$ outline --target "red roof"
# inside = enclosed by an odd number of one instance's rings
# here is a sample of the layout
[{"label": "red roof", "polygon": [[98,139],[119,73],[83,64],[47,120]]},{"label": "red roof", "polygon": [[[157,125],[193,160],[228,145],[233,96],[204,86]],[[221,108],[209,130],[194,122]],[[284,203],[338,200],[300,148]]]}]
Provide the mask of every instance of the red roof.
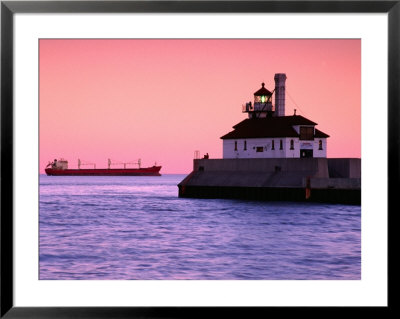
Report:
[{"label": "red roof", "polygon": [[[294,130],[293,126],[300,125],[310,125],[314,126],[318,124],[298,115],[292,115],[294,116],[270,117],[262,118],[246,119],[239,123],[233,126],[234,130],[222,136],[221,139],[255,138],[274,137],[299,137],[299,134]],[[328,137],[330,136],[316,129],[315,132],[315,137]]]},{"label": "red roof", "polygon": [[265,86],[265,83],[262,83],[262,88],[255,92],[254,95],[257,96],[265,96],[263,95],[271,96],[272,94],[271,92],[267,90],[264,86]]}]

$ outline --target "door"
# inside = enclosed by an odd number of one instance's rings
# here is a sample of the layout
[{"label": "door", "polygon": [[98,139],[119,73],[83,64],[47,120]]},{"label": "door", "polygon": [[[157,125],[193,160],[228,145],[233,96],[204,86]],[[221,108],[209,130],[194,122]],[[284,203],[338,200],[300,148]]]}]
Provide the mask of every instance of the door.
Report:
[{"label": "door", "polygon": [[301,149],[300,152],[300,157],[303,158],[312,158],[313,156],[313,150]]}]

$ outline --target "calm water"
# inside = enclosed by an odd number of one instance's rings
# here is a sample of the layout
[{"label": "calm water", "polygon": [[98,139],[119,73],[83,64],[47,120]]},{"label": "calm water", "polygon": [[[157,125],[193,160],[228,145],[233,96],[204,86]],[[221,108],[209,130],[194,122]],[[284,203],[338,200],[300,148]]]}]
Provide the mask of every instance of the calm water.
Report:
[{"label": "calm water", "polygon": [[159,177],[59,177],[40,175],[40,279],[195,279],[290,280],[333,279],[360,280],[361,266],[361,206],[310,204],[282,202],[275,203],[216,199],[183,199],[177,197],[178,191],[177,185],[185,175],[164,175]]}]

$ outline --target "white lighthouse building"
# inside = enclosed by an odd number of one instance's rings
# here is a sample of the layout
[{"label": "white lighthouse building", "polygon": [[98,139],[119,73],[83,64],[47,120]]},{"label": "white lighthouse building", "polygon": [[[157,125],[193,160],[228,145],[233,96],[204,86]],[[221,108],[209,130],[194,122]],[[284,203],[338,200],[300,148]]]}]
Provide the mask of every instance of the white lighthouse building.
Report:
[{"label": "white lighthouse building", "polygon": [[[254,103],[250,102],[245,104],[242,111],[248,114],[248,118],[232,127],[234,130],[222,136],[223,144],[223,158],[304,158],[309,157],[323,158],[327,156],[327,138],[330,136],[315,128],[316,123],[302,116],[294,114],[290,116],[285,116],[285,90],[286,74],[280,73],[274,75],[275,85],[275,89],[271,92],[265,88],[264,82],[261,88],[254,93]],[[275,99],[274,106],[272,102],[273,95]]]}]

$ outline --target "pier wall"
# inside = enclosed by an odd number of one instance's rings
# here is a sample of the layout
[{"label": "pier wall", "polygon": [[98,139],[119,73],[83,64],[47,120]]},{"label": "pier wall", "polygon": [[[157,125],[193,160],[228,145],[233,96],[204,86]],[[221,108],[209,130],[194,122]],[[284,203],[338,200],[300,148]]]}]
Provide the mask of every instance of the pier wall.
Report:
[{"label": "pier wall", "polygon": [[330,159],[324,158],[283,158],[279,159],[265,158],[263,159],[196,159],[193,163],[193,171],[178,185],[180,197],[215,198],[237,198],[267,200],[308,201],[353,203],[360,204],[361,200],[361,159],[351,158]]},{"label": "pier wall", "polygon": [[334,178],[361,178],[361,159],[353,158],[328,158],[328,163],[329,177]]}]

